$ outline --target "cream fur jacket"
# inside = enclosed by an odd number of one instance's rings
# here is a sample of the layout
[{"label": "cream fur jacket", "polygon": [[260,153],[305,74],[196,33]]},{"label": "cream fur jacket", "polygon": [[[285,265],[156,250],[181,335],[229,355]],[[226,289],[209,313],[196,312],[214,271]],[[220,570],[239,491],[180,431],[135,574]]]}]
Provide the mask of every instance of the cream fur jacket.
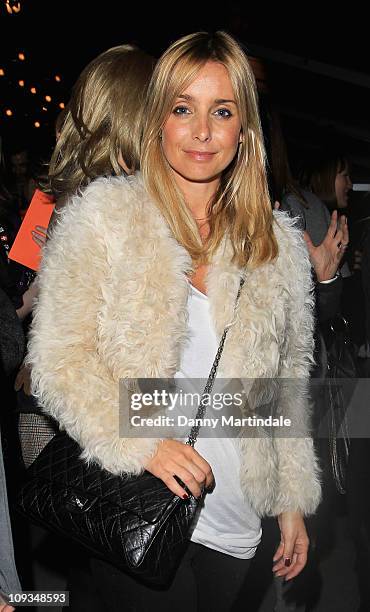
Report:
[{"label": "cream fur jacket", "polygon": [[[174,239],[166,223],[146,193],[139,175],[130,179],[106,178],[95,181],[79,196],[74,197],[61,213],[45,250],[39,277],[40,290],[31,331],[28,360],[32,367],[33,391],[42,407],[82,446],[85,460],[94,460],[113,473],[140,473],[146,460],[155,452],[159,439],[120,438],[118,428],[118,395],[120,378],[172,377],[179,368],[181,350],[187,338],[187,302],[189,287],[186,275],[192,266],[189,255]],[[313,352],[313,303],[309,260],[303,238],[285,213],[276,212],[274,226],[279,246],[278,260],[252,271],[244,270],[245,281],[234,322],[229,332],[219,366],[218,376],[233,378],[295,377],[307,380]],[[291,415],[299,419],[302,435],[298,438],[244,438],[240,440],[242,459],[241,482],[242,489],[257,513],[276,515],[286,510],[299,510],[305,514],[314,512],[320,499],[320,487],[317,464],[309,431],[308,400],[303,392],[288,393],[282,398],[285,417]],[[212,319],[218,336],[233,318],[234,301],[239,287],[241,271],[230,262],[230,245],[225,240],[215,257],[208,275],[207,284]]]}]

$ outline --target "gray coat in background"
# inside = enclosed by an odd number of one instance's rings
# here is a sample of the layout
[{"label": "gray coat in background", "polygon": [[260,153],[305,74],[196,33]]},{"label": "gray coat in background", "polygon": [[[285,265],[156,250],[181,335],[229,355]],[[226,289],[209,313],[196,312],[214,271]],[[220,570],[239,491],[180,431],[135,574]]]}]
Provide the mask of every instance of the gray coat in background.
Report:
[{"label": "gray coat in background", "polygon": [[7,596],[11,593],[21,592],[21,588],[15,564],[11,527],[8,509],[8,501],[7,496],[5,475],[3,463],[1,440],[0,434],[0,603],[7,603]]},{"label": "gray coat in background", "polygon": [[[0,604],[7,603],[7,596],[11,593],[21,592],[21,588],[14,560],[14,554],[10,520],[9,515],[7,494],[1,442],[1,431],[0,433]],[[22,327],[18,319],[14,306],[4,291],[0,288],[0,362],[1,376],[4,377],[11,374],[20,363],[24,354],[25,342]]]}]

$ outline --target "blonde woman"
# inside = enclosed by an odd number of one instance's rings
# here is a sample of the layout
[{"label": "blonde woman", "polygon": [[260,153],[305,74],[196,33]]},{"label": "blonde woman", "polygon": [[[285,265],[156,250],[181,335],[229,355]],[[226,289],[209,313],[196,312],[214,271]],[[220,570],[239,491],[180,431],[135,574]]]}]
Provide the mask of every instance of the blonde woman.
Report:
[{"label": "blonde woman", "polygon": [[49,179],[53,193],[58,199],[70,196],[86,186],[94,179],[100,176],[120,175],[138,170],[144,113],[144,102],[148,85],[155,63],[155,59],[134,45],[125,44],[108,49],[92,60],[84,69],[75,83],[70,100],[65,110],[58,119],[56,127],[57,141],[50,164]]},{"label": "blonde woman", "polygon": [[[207,378],[225,325],[231,324],[218,369],[217,377],[253,379],[283,377],[307,379],[312,360],[313,328],[310,265],[303,238],[285,214],[271,211],[264,165],[264,155],[253,74],[244,53],[234,39],[222,31],[212,35],[201,32],[179,39],[162,55],[154,72],[148,92],[140,177],[101,179],[91,184],[81,197],[74,198],[63,213],[46,248],[40,279],[40,296],[33,324],[29,358],[33,368],[33,387],[40,403],[82,447],[84,460],[94,461],[113,473],[150,471],[181,497],[188,495],[177,476],[196,497],[204,486],[210,489],[189,539],[189,545],[173,580],[165,589],[152,589],[97,559],[90,560],[103,605],[111,610],[196,610],[229,610],[235,606],[250,563],[261,536],[260,517],[265,514],[278,516],[282,539],[275,556],[275,573],[291,580],[306,564],[308,543],[303,516],[314,512],[320,499],[318,472],[308,425],[307,402],[304,390],[293,393],[288,388],[281,397],[281,410],[299,422],[300,438],[199,438],[194,448],[174,439],[146,438],[119,437],[118,381],[123,378]],[[234,317],[235,301],[242,277],[245,281]],[[241,602],[238,609],[247,610],[247,603]]]},{"label": "blonde woman", "polygon": [[[48,232],[58,216],[58,212],[73,194],[79,193],[97,176],[125,175],[138,170],[144,114],[144,102],[151,75],[155,64],[155,59],[135,45],[124,44],[106,50],[93,59],[82,71],[73,87],[68,104],[58,117],[56,124],[56,145],[50,163],[45,191],[51,192],[56,197],[56,211],[52,217]],[[27,399],[22,397],[22,409],[26,408],[26,412],[20,415],[20,433],[24,463],[28,468],[55,432],[55,425],[44,417],[30,413],[30,409],[36,409],[35,405],[25,406]],[[22,387],[25,395],[30,395],[29,370],[23,366],[18,374],[15,387],[18,392]],[[25,306],[19,311],[19,317],[30,311],[38,290],[37,280],[25,294]],[[37,226],[32,234],[34,240],[41,248],[45,242],[46,228]]]}]

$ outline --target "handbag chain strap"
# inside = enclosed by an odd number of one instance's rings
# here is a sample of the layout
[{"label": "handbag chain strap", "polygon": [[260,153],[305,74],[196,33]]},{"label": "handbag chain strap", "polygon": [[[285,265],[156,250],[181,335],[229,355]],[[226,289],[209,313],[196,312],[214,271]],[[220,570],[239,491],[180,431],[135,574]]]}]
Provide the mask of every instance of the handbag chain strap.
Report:
[{"label": "handbag chain strap", "polygon": [[[233,322],[232,320],[225,328],[212,366],[208,378],[207,382],[203,391],[197,411],[195,419],[203,419],[207,406],[206,401],[213,387],[219,363],[223,350],[226,337],[229,330]],[[200,424],[195,424],[191,429],[186,444],[194,447],[196,441],[200,430]],[[238,293],[236,297],[234,308],[234,315],[237,306],[243,285],[244,285],[245,279],[241,277]]]}]

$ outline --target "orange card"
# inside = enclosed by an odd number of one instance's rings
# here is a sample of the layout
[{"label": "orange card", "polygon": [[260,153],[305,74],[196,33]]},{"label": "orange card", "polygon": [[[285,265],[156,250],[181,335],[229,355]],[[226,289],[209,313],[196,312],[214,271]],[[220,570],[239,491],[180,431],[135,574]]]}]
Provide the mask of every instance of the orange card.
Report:
[{"label": "orange card", "polygon": [[16,261],[21,264],[36,271],[38,270],[41,258],[41,248],[33,241],[31,231],[34,230],[36,225],[48,227],[55,205],[53,196],[44,193],[38,189],[36,189],[19,230],[9,253],[9,258]]}]

